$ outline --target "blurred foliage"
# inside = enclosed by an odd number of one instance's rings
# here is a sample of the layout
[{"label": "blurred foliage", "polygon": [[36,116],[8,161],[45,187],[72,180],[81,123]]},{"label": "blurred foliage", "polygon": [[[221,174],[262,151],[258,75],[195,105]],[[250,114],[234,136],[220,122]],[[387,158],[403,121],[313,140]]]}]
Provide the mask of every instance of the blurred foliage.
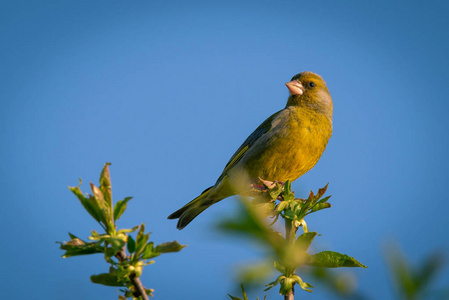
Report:
[{"label": "blurred foliage", "polygon": [[[227,232],[243,234],[261,242],[268,250],[269,256],[272,261],[272,265],[280,274],[275,280],[267,284],[266,291],[280,284],[279,293],[283,295],[293,294],[293,285],[298,285],[304,290],[311,293],[313,286],[302,279],[296,272],[299,267],[310,266],[319,268],[366,267],[355,259],[347,255],[332,251],[325,251],[313,254],[307,252],[311,244],[318,233],[309,230],[304,218],[311,214],[332,206],[327,202],[331,196],[323,197],[328,185],[319,190],[316,195],[311,191],[307,199],[296,198],[291,190],[290,182],[281,183],[277,182],[270,182],[261,180],[262,184],[254,186],[254,198],[251,202],[248,198],[242,198],[240,211],[237,217],[221,222],[220,227]],[[284,221],[285,229],[284,235],[273,229],[273,224],[280,218]],[[250,278],[255,277],[251,274],[257,273],[260,269],[254,268],[253,272],[247,272],[245,277]],[[304,230],[302,234],[297,233],[299,226]],[[268,222],[268,218],[273,219]]]},{"label": "blurred foliage", "polygon": [[[248,298],[244,289],[243,285],[253,288],[260,286],[262,282],[276,270],[281,274],[273,281],[266,285],[268,289],[280,285],[279,293],[287,299],[294,299],[287,296],[296,284],[306,291],[311,292],[313,287],[296,274],[298,269],[326,289],[335,298],[359,300],[368,299],[377,299],[376,294],[371,297],[357,289],[355,276],[350,273],[335,272],[330,268],[351,267],[367,267],[348,255],[332,251],[327,251],[311,254],[307,251],[318,233],[309,230],[304,219],[307,215],[332,206],[327,202],[331,196],[323,197],[328,186],[318,190],[316,196],[312,191],[307,199],[295,198],[289,182],[283,183],[262,181],[263,184],[254,188],[255,199],[242,198],[238,214],[233,218],[220,222],[220,228],[227,232],[240,234],[251,238],[262,244],[267,251],[266,259],[260,263],[247,265],[241,268],[237,278],[242,284],[243,300]],[[386,253],[386,258],[390,270],[392,282],[398,295],[398,299],[414,300],[425,299],[434,299],[438,300],[449,299],[449,288],[443,289],[436,289],[431,286],[436,281],[436,277],[444,265],[444,258],[441,252],[436,252],[423,259],[419,264],[412,266],[398,248],[391,246]],[[286,231],[282,234],[273,228],[278,220],[283,220]],[[300,226],[304,230],[301,235],[297,231]],[[228,295],[233,299],[242,299],[232,296]]]},{"label": "blurred foliage", "polygon": [[[85,241],[70,233],[69,232],[70,242],[59,242],[61,250],[65,250],[64,258],[75,256],[102,253],[106,261],[110,264],[109,272],[91,276],[91,282],[108,286],[122,287],[119,299],[131,298],[136,299],[148,299],[147,295],[152,296],[153,289],[145,289],[141,284],[139,278],[144,266],[155,263],[152,259],[164,253],[177,252],[185,247],[176,241],[155,245],[149,239],[149,233],[145,233],[145,223],[129,229],[117,229],[116,222],[125,211],[131,196],[119,201],[114,206],[112,199],[111,182],[109,172],[109,163],[106,163],[101,173],[99,188],[91,183],[92,194],[83,194],[80,188],[81,183],[76,187],[69,187],[79,200],[88,213],[103,227],[104,233],[99,233],[93,230],[88,238],[91,241]],[[135,232],[135,238],[130,234]]]},{"label": "blurred foliage", "polygon": [[[248,300],[248,297],[245,291],[244,286],[242,283],[241,286],[242,294],[243,298],[235,297],[228,294],[229,297],[233,300]],[[264,296],[264,300],[266,299],[266,296]],[[259,300],[259,297],[257,297],[257,300]]]},{"label": "blurred foliage", "polygon": [[434,283],[436,277],[443,267],[445,263],[445,258],[442,252],[435,252],[426,257],[418,265],[413,265],[408,262],[405,256],[397,246],[390,244],[385,251],[386,260],[390,270],[391,278],[399,299],[415,300],[422,299],[449,299],[449,289],[443,290],[441,291],[433,290],[432,283]]},{"label": "blurred foliage", "polygon": [[337,273],[333,270],[322,268],[313,268],[309,273],[312,278],[317,282],[319,282],[321,287],[325,288],[332,296],[334,298],[357,300],[369,299],[359,291],[357,291],[356,278],[354,274],[348,272],[346,273],[339,272]]},{"label": "blurred foliage", "polygon": [[[313,286],[305,281],[297,274],[299,270],[328,290],[334,298],[361,300],[370,298],[356,290],[356,278],[351,274],[334,273],[330,268],[353,267],[366,267],[354,258],[334,251],[324,251],[317,253],[309,253],[310,246],[319,233],[309,230],[305,219],[308,215],[330,207],[329,196],[324,197],[327,185],[316,193],[310,192],[307,199],[295,198],[289,182],[282,183],[262,181],[262,185],[254,185],[252,200],[243,197],[238,212],[234,218],[223,221],[220,225],[222,230],[247,236],[261,243],[267,251],[266,260],[261,263],[248,265],[240,271],[239,278],[241,283],[242,298],[229,295],[232,300],[249,300],[243,284],[252,288],[259,285],[276,271],[281,274],[267,285],[265,291],[279,285],[279,293],[287,299],[293,299],[294,286],[297,285],[311,293]],[[65,251],[63,258],[68,257],[101,253],[110,266],[108,272],[92,275],[90,279],[94,283],[121,288],[119,298],[147,299],[155,290],[143,288],[139,278],[145,266],[154,263],[154,258],[164,253],[177,252],[185,247],[176,241],[155,245],[149,238],[150,234],[145,232],[145,223],[126,229],[117,229],[116,222],[124,213],[131,198],[127,197],[113,205],[108,162],[101,171],[99,187],[89,184],[93,195],[81,193],[80,184],[76,187],[69,187],[88,213],[98,222],[105,232],[101,233],[93,230],[87,241],[69,233],[70,242],[58,242],[61,249]],[[394,286],[399,299],[415,300],[424,299],[449,299],[449,289],[437,290],[432,285],[445,262],[441,252],[436,252],[423,259],[418,265],[411,265],[397,246],[390,246],[385,253]],[[274,225],[283,223],[286,232],[281,233]],[[301,226],[303,233],[297,233]]]}]

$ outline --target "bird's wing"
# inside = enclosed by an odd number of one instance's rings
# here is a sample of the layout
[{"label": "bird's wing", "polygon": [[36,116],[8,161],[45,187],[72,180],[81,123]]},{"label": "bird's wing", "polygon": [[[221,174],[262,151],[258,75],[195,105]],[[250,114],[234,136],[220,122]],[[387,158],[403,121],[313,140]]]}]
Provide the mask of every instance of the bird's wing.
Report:
[{"label": "bird's wing", "polygon": [[275,113],[268,118],[260,125],[256,129],[243,143],[234,154],[226,165],[222,173],[218,179],[216,183],[220,182],[230,169],[237,164],[240,160],[255,142],[262,136],[267,133],[272,129],[273,125],[273,121],[282,111],[282,110]]}]

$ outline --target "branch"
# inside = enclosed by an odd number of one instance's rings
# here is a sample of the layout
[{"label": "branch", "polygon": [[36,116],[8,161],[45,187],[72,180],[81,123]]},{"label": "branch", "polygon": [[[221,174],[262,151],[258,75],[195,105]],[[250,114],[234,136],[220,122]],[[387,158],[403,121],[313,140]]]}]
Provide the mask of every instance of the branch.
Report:
[{"label": "branch", "polygon": [[[137,296],[141,296],[143,300],[149,300],[148,296],[146,293],[145,289],[142,284],[139,277],[138,278],[134,272],[133,274],[129,275],[129,278],[135,289],[135,294],[136,292]],[[115,255],[120,262],[125,261],[127,258],[125,248],[124,248]]]},{"label": "branch", "polygon": [[[296,236],[296,229],[294,223],[294,221],[289,219],[285,218],[285,223],[286,239],[289,245],[293,244],[295,240]],[[284,300],[294,300],[294,284],[293,284],[291,289],[288,293],[284,295]],[[294,274],[296,270],[292,270],[289,272],[291,272],[290,276]]]},{"label": "branch", "polygon": [[294,300],[294,287],[292,287],[292,289],[285,295],[284,296],[284,300]]}]

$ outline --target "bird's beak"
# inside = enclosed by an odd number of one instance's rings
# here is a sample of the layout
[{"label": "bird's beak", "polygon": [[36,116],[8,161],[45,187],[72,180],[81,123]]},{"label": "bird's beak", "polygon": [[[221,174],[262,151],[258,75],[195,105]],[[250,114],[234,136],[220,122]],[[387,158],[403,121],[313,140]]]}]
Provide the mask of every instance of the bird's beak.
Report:
[{"label": "bird's beak", "polygon": [[291,96],[292,95],[301,95],[303,94],[305,89],[301,82],[297,80],[293,80],[293,81],[288,82],[285,84],[289,90]]}]

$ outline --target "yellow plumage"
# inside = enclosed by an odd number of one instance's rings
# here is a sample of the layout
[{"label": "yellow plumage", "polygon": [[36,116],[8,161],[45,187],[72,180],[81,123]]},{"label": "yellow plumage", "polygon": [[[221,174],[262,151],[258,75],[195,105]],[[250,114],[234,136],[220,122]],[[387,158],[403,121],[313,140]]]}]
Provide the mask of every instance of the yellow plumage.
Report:
[{"label": "yellow plumage", "polygon": [[242,188],[242,184],[257,183],[260,178],[271,181],[294,181],[312,168],[320,158],[332,133],[332,100],[324,80],[318,75],[311,72],[303,72],[294,76],[291,81],[286,84],[290,92],[286,107],[271,116],[260,125],[245,141],[231,158],[221,175],[213,186],[205,190],[202,194],[168,217],[170,219],[179,219],[177,228],[182,229],[209,206],[221,200],[237,193],[244,194],[246,187]]}]

